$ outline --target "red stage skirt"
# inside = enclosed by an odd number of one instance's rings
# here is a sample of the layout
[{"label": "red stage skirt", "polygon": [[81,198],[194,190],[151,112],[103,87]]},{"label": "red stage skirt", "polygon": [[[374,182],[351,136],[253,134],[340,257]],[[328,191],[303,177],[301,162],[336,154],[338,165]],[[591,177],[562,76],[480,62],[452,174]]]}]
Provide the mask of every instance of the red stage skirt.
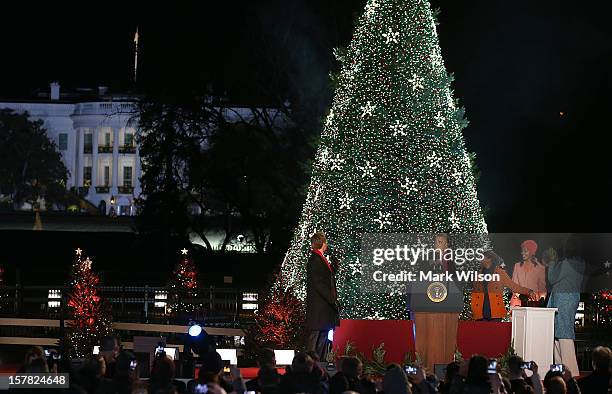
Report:
[{"label": "red stage skirt", "polygon": [[[414,356],[415,348],[413,322],[408,320],[341,320],[340,326],[334,331],[333,349],[340,355],[344,354],[347,341],[351,342],[358,351],[363,353],[366,357],[371,358],[373,349],[383,343],[386,351],[385,361],[402,363],[407,352]],[[457,336],[457,346],[463,357],[468,358],[475,354],[479,354],[489,357],[499,357],[506,353],[511,343],[511,322],[487,322],[459,321]]]}]

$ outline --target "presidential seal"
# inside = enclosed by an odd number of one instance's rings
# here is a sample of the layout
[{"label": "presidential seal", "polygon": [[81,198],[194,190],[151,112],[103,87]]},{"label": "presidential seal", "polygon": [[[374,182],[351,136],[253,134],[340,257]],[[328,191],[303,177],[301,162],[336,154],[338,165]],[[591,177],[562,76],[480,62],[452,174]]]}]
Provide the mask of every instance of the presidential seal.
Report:
[{"label": "presidential seal", "polygon": [[447,298],[448,290],[445,284],[441,282],[432,282],[427,289],[427,295],[430,300],[435,303],[438,303],[443,301]]}]

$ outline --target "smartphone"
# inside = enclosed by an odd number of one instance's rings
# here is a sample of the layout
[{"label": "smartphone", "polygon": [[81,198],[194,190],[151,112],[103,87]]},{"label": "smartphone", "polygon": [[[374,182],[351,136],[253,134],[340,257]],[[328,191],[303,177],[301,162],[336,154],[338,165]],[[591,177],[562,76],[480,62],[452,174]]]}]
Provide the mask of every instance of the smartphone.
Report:
[{"label": "smartphone", "polygon": [[157,346],[155,352],[155,356],[163,355],[165,352],[165,350],[163,346]]},{"label": "smartphone", "polygon": [[417,366],[405,365],[404,369],[405,369],[406,374],[411,375],[415,375],[417,372]]},{"label": "smartphone", "polygon": [[45,357],[49,357],[50,355],[50,353],[48,349],[45,349],[44,351]]},{"label": "smartphone", "polygon": [[202,385],[203,384],[197,384],[194,391],[197,394],[203,394],[207,393],[208,389],[208,387],[206,384]]},{"label": "smartphone", "polygon": [[231,372],[230,364],[229,360],[223,360],[223,374],[225,375],[229,375]]},{"label": "smartphone", "polygon": [[497,372],[497,360],[495,359],[491,359],[490,361],[489,359],[489,364],[487,370],[488,374],[496,374]]},{"label": "smartphone", "polygon": [[550,366],[550,370],[553,372],[563,372],[563,364],[553,364]]},{"label": "smartphone", "polygon": [[137,360],[132,360],[130,363],[130,367],[129,367],[132,371],[136,369],[137,365]]},{"label": "smartphone", "polygon": [[533,365],[533,361],[528,361],[530,362],[525,362],[521,363],[520,368],[522,369],[526,369],[531,370]]},{"label": "smartphone", "polygon": [[56,352],[54,352],[52,356],[52,359],[55,360],[61,360],[61,354]]}]

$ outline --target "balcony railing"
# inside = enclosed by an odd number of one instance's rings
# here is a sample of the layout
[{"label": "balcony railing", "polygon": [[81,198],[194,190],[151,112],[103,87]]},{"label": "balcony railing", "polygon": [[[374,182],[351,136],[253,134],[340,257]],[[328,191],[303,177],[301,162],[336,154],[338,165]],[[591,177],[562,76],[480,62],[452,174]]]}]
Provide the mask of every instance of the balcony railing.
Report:
[{"label": "balcony railing", "polygon": [[77,195],[81,196],[79,197],[84,197],[88,194],[89,190],[89,187],[85,186],[81,187],[78,187],[77,190]]},{"label": "balcony railing", "polygon": [[108,186],[96,186],[96,193],[109,193],[110,189],[110,187]]},{"label": "balcony railing", "polygon": [[122,154],[129,153],[135,153],[136,151],[136,147],[132,145],[127,145],[119,147],[119,153],[124,153]]},{"label": "balcony railing", "polygon": [[119,193],[122,194],[130,194],[132,193],[134,189],[133,186],[119,186],[118,189]]},{"label": "balcony railing", "polygon": [[111,145],[99,145],[98,148],[98,153],[112,153],[113,151],[113,146]]}]

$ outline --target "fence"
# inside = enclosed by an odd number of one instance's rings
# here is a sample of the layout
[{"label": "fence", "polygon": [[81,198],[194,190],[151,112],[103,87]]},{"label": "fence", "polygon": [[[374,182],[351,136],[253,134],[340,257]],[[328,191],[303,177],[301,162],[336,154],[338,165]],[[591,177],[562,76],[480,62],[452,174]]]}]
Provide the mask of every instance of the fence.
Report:
[{"label": "fence", "polygon": [[[253,313],[257,308],[258,292],[248,289],[227,288],[211,286],[188,290],[165,287],[139,286],[99,286],[98,289],[104,300],[110,304],[114,321],[146,323],[173,324],[184,324],[189,320],[196,320],[208,325],[226,327],[236,327],[252,319]],[[16,286],[0,287],[0,317],[22,318],[61,319],[68,316],[66,308],[69,288],[58,286]]]}]

